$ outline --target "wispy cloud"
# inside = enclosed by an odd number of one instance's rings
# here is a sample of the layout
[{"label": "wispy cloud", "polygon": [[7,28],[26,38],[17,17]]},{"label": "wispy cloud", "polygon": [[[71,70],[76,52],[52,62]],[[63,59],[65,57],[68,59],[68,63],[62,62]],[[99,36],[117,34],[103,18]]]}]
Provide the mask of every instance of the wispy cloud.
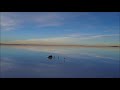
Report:
[{"label": "wispy cloud", "polygon": [[118,19],[118,24],[117,22],[114,26],[110,25],[112,26],[106,26],[108,25],[101,27],[103,28],[103,32],[110,33],[115,33],[113,32],[119,33],[120,32],[119,27],[120,29],[119,25],[119,21]]},{"label": "wispy cloud", "polygon": [[82,40],[87,39],[91,39],[102,38],[107,37],[120,36],[120,34],[113,34],[103,35],[99,35],[87,34],[73,33],[75,34],[71,34],[67,35],[67,37],[78,38],[81,40],[84,39]]},{"label": "wispy cloud", "polygon": [[15,19],[11,17],[7,16],[5,16],[1,15],[0,17],[1,21],[0,22],[1,30],[6,31],[14,30],[17,26],[18,25],[18,21]]},{"label": "wispy cloud", "polygon": [[66,35],[68,37],[79,38],[89,36],[93,34],[89,34],[79,33],[74,33]]},{"label": "wispy cloud", "polygon": [[48,45],[46,44],[51,45],[51,44],[55,45],[64,44],[62,45],[69,43],[70,43],[72,38],[68,37],[53,37],[55,38],[50,38],[36,39],[38,38],[34,39],[36,38],[25,40],[19,40],[7,42],[8,43],[17,44],[15,43],[26,44],[26,43],[29,44],[44,44]]},{"label": "wispy cloud", "polygon": [[47,14],[40,15],[36,17],[33,18],[36,23],[37,23],[39,27],[48,27],[55,26],[59,26],[63,24],[62,19],[63,21],[62,16],[59,15],[61,14],[53,13],[45,13]]},{"label": "wispy cloud", "polygon": [[83,38],[81,39],[93,39],[98,38],[111,37],[116,36],[120,36],[120,34],[112,34],[108,35],[95,35]]},{"label": "wispy cloud", "polygon": [[[0,16],[0,20],[1,18],[0,22],[1,30],[6,31],[15,30],[17,28],[22,28],[24,25],[25,24],[30,24],[30,23],[34,24],[33,27],[54,27],[63,25],[64,16],[60,15],[62,14],[56,13],[51,12],[53,13],[46,13],[48,12],[44,13],[32,13],[32,15],[28,15],[25,13],[24,12],[22,16],[22,13],[4,13],[2,12]],[[23,26],[19,26],[22,25],[23,25]]]}]

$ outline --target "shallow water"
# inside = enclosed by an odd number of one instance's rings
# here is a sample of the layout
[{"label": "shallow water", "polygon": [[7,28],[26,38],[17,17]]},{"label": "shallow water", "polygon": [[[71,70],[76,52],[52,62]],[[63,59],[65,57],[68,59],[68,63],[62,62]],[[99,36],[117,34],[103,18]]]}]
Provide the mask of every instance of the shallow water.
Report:
[{"label": "shallow water", "polygon": [[[74,47],[54,46],[0,46],[0,76],[1,78],[8,77],[17,78],[15,77],[24,78],[49,78],[97,78],[116,78],[120,77],[120,59],[119,55],[120,53],[120,49],[118,48],[102,48],[82,47]],[[53,55],[54,57],[50,59],[46,57],[50,56],[48,55]]]}]

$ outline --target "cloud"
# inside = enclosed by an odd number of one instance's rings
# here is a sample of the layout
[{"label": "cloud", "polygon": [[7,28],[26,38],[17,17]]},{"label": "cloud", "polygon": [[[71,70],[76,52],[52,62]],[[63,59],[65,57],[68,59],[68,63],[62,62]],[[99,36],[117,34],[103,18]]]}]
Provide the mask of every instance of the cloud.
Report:
[{"label": "cloud", "polygon": [[23,41],[47,41],[48,42],[55,41],[60,40],[58,41],[63,41],[69,38],[70,37],[56,37],[52,38],[48,38],[38,39],[34,39],[22,40],[16,40],[16,42]]},{"label": "cloud", "polygon": [[50,45],[57,45],[64,44],[62,45],[66,44],[71,43],[72,38],[68,37],[55,37],[53,38],[46,38],[40,39],[36,39],[32,38],[34,39],[23,40],[19,40],[7,42],[4,43],[6,43],[17,44],[15,43],[20,44],[37,44]]},{"label": "cloud", "polygon": [[108,35],[95,35],[88,37],[82,39],[91,39],[100,38],[107,37],[120,36],[120,34],[112,34]]},{"label": "cloud", "polygon": [[111,32],[114,33],[114,32],[119,33],[120,32],[119,27],[119,22],[117,23],[113,26],[112,25],[110,26],[103,26],[103,28],[104,32],[111,33]]},{"label": "cloud", "polygon": [[62,16],[58,15],[60,14],[54,13],[45,13],[47,14],[43,13],[45,14],[37,16],[34,18],[34,20],[39,26],[40,27],[48,27],[55,26],[59,26],[63,24],[62,19],[63,21]]},{"label": "cloud", "polygon": [[84,37],[92,35],[93,34],[86,34],[78,33],[74,33],[72,34],[68,34],[67,37],[71,37],[78,38]]},{"label": "cloud", "polygon": [[16,27],[18,23],[17,20],[14,19],[14,18],[7,16],[0,15],[2,16],[0,16],[1,20],[0,22],[1,30],[6,31],[14,30]]},{"label": "cloud", "polygon": [[100,38],[107,37],[120,36],[120,34],[113,34],[103,35],[99,35],[87,34],[73,33],[75,34],[70,34],[66,36],[68,37],[79,38],[80,40],[89,39],[93,39]]},{"label": "cloud", "polygon": [[29,16],[28,13],[4,13],[2,12],[0,16],[1,21],[0,22],[1,30],[6,31],[14,30],[19,27],[20,29],[20,25],[28,24],[31,23],[38,27],[52,27],[59,26],[63,25],[64,16],[60,16],[62,15],[58,13],[46,13],[48,12],[44,13],[31,13]]},{"label": "cloud", "polygon": [[98,35],[86,34],[73,34],[72,36],[72,34],[68,36],[78,38],[81,40],[87,39],[91,39],[102,38],[107,37],[120,36],[120,34],[116,34],[104,35]]}]

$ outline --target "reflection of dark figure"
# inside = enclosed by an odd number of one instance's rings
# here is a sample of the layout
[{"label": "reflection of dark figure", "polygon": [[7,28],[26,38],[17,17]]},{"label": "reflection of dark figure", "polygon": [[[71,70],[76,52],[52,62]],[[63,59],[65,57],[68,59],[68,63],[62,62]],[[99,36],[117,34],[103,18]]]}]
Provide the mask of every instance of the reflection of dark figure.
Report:
[{"label": "reflection of dark figure", "polygon": [[58,58],[59,60],[59,55]]},{"label": "reflection of dark figure", "polygon": [[51,55],[47,57],[49,58],[47,59],[52,59],[54,57]]}]

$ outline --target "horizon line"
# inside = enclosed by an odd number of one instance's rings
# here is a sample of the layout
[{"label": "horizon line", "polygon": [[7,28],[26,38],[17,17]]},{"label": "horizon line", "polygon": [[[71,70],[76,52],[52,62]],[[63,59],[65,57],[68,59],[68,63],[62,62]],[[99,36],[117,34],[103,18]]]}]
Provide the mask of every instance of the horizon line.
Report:
[{"label": "horizon line", "polygon": [[68,44],[69,45],[65,44],[67,45],[60,45],[48,44],[50,45],[46,44],[10,44],[4,43],[0,43],[0,45],[25,45],[32,46],[30,45],[35,46],[77,46],[90,47],[120,47],[120,45],[80,45],[74,44],[75,45],[70,44],[72,45]]}]

